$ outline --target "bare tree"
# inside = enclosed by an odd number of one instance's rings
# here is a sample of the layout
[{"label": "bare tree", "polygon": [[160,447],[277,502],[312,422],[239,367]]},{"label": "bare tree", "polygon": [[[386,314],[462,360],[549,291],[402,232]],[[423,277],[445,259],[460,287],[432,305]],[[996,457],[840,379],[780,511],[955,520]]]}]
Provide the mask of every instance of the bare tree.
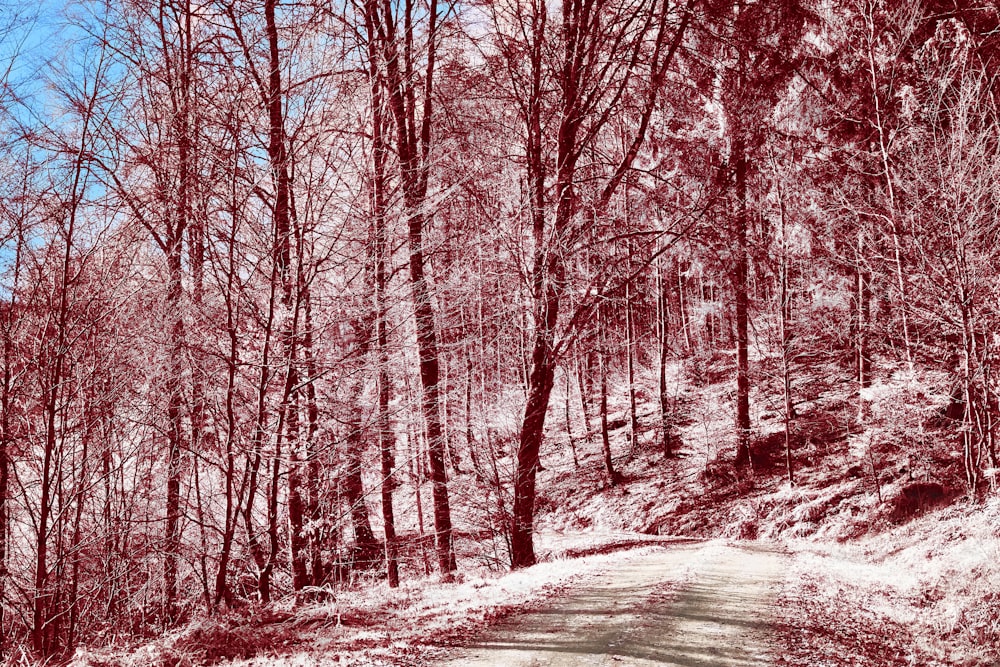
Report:
[{"label": "bare tree", "polygon": [[[439,42],[443,37],[438,25],[448,8],[441,9],[436,0],[431,0],[427,12],[422,44],[417,44],[417,9],[410,0],[397,8],[371,0],[364,4],[365,21],[371,28],[386,96],[385,103],[392,118],[409,252],[409,273],[419,358],[423,414],[427,436],[430,477],[433,489],[435,534],[438,568],[446,575],[456,569],[452,532],[451,513],[445,466],[445,443],[441,416],[440,363],[437,329],[425,258],[424,234],[431,217],[432,202],[428,197],[432,153],[435,81]],[[423,62],[423,72],[414,70]]]},{"label": "bare tree", "polygon": [[[624,100],[636,97],[637,112],[617,163],[609,165],[590,205],[594,218],[602,216],[642,148],[648,125],[672,59],[687,28],[694,2],[678,9],[655,2],[610,2],[581,3],[568,0],[560,5],[561,22],[550,22],[550,7],[543,2],[499,4],[492,7],[496,47],[502,59],[499,64],[524,127],[526,198],[534,247],[529,279],[533,324],[528,391],[517,455],[512,526],[512,566],[521,568],[536,562],[532,541],[536,476],[546,416],[558,361],[567,340],[559,340],[560,332],[568,332],[559,312],[567,291],[567,260],[582,232],[578,222],[581,207],[577,168],[582,154],[595,146],[612,117],[623,110]],[[603,57],[610,47],[624,56],[610,60]],[[599,301],[590,300],[584,307],[591,314]],[[572,329],[579,325],[580,317],[568,318]],[[554,161],[554,182],[549,180]],[[548,152],[555,145],[555,156]]]}]

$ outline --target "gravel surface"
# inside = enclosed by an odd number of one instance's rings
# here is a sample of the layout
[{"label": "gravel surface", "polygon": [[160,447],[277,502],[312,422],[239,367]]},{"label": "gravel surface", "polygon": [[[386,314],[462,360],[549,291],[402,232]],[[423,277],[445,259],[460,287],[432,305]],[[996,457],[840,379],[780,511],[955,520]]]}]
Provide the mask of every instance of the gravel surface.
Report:
[{"label": "gravel surface", "polygon": [[441,664],[451,667],[561,665],[674,665],[686,667],[717,667],[773,664],[770,625],[776,614],[776,601],[789,557],[782,552],[755,545],[733,546],[714,541],[653,550],[640,558],[626,559],[618,566],[580,585],[567,595],[538,610],[508,618],[464,646],[448,652]]}]

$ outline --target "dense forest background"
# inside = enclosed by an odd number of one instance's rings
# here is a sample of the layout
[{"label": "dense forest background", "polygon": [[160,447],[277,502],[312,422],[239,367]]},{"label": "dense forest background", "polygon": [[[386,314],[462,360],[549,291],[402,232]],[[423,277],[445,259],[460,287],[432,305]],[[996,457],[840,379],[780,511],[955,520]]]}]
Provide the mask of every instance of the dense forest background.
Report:
[{"label": "dense forest background", "polygon": [[[989,492],[996,468],[1000,196],[1000,12],[979,3],[857,0],[535,0],[284,2],[273,0],[128,0],[68,4],[58,19],[49,3],[0,5],[0,611],[0,652],[27,646],[37,656],[69,656],[76,646],[157,634],[197,612],[322,593],[364,571],[387,580],[462,570],[455,544],[496,567],[532,566],[539,453],[558,430],[571,448],[591,438],[602,447],[607,484],[622,483],[608,433],[625,428],[629,453],[671,459],[678,452],[678,424],[690,417],[681,387],[728,381],[723,407],[734,427],[722,458],[740,480],[756,475],[762,418],[782,423],[783,475],[794,485],[797,407],[830,386],[839,386],[854,421],[864,424],[883,378],[910,377],[945,400],[931,421],[910,422],[902,404],[893,437],[925,478],[953,448],[959,485],[973,498]],[[625,398],[624,418],[608,410],[615,393]]]}]

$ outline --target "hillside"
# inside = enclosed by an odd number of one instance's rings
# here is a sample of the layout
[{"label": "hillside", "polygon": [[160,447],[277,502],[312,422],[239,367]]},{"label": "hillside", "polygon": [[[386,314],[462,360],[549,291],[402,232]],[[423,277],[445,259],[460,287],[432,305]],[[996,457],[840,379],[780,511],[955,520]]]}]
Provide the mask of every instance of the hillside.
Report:
[{"label": "hillside", "polygon": [[[610,486],[598,434],[575,438],[577,466],[565,431],[552,426],[543,453],[536,541],[540,565],[505,574],[494,532],[482,528],[483,514],[467,513],[459,529],[460,574],[454,584],[421,572],[428,542],[414,542],[402,589],[387,590],[384,579],[363,576],[332,591],[330,602],[297,604],[291,599],[225,616],[195,620],[185,629],[129,651],[80,652],[74,665],[206,664],[319,665],[336,657],[343,664],[422,665],[510,614],[530,610],[646,550],[698,540],[762,544],[790,555],[777,603],[784,620],[769,629],[782,665],[988,665],[1000,660],[1000,499],[992,492],[974,500],[963,492],[944,426],[929,428],[943,401],[928,381],[893,375],[870,390],[864,429],[859,428],[857,411],[837,387],[798,405],[791,451],[795,484],[789,485],[779,422],[764,418],[754,446],[754,474],[738,473],[732,462],[730,415],[725,382],[687,388],[682,397],[687,414],[702,416],[677,425],[677,456],[666,460],[653,442],[655,428],[644,429],[637,450],[630,452],[625,425],[614,429],[611,444],[619,480]],[[914,419],[925,419],[925,451],[913,445],[862,445],[883,442]],[[483,479],[467,471],[453,476],[453,488],[482,493]],[[681,587],[687,575],[685,568],[662,575],[664,587]],[[623,423],[623,391],[614,392],[612,423]],[[410,504],[399,521],[416,529],[415,505]],[[649,405],[640,406],[647,424]]]},{"label": "hillside", "polygon": [[[753,475],[739,474],[733,464],[732,439],[725,383],[689,390],[684,402],[690,416],[679,428],[679,459],[665,460],[654,451],[622,456],[618,463],[623,483],[609,487],[598,450],[581,459],[588,484],[578,484],[580,474],[554,467],[545,486],[548,503],[539,524],[552,533],[599,536],[606,531],[759,541],[781,545],[797,556],[782,595],[788,607],[789,664],[882,664],[996,664],[1000,657],[1000,500],[989,485],[978,498],[969,497],[962,473],[960,441],[943,416],[950,398],[935,384],[942,378],[889,373],[864,392],[864,423],[859,422],[859,402],[848,400],[849,388],[837,383],[796,405],[791,454],[795,485],[788,484],[782,424],[773,412],[759,414]],[[759,393],[754,397],[758,405],[774,404]],[[628,451],[620,435],[618,451]]]}]

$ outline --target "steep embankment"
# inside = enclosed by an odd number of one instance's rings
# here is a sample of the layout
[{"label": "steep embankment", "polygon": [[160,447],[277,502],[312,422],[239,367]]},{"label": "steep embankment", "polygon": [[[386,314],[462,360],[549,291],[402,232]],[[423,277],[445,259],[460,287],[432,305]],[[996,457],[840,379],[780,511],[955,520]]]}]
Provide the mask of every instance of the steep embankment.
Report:
[{"label": "steep embankment", "polygon": [[[542,530],[581,539],[619,530],[661,534],[753,540],[780,544],[794,555],[782,594],[787,664],[847,665],[868,656],[861,664],[1000,664],[1000,500],[988,491],[974,500],[965,490],[960,444],[944,416],[950,396],[934,383],[938,378],[896,374],[866,390],[860,403],[840,384],[831,381],[797,404],[790,437],[794,484],[788,484],[783,420],[777,412],[761,409],[755,416],[754,471],[738,471],[732,464],[732,413],[727,384],[690,389],[682,396],[685,412],[676,431],[679,458],[665,460],[658,452],[653,429],[640,435],[638,448],[630,453],[624,427],[612,440],[622,484],[611,486],[595,445],[578,446],[579,469],[568,465],[564,442],[550,442],[548,471],[543,474]],[[754,405],[766,406],[774,402],[759,391]],[[625,414],[621,404],[615,417]]]}]

